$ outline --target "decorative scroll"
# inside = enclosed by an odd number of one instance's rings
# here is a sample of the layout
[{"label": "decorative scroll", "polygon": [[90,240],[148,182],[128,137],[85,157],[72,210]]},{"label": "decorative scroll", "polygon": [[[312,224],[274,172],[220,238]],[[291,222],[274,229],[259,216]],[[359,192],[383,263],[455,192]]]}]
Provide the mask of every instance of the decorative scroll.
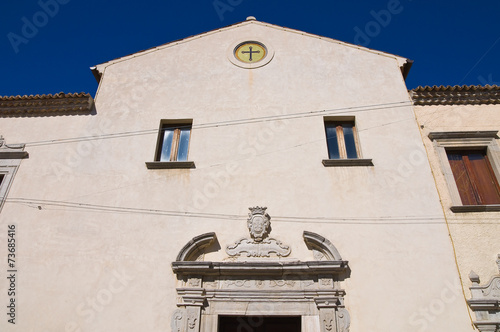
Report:
[{"label": "decorative scroll", "polygon": [[285,257],[289,255],[291,251],[289,247],[284,245],[279,241],[275,239],[271,238],[258,242],[245,238],[238,241],[232,246],[227,246],[226,251],[229,256],[239,256],[245,252],[247,257],[269,257],[273,253],[280,257]]}]

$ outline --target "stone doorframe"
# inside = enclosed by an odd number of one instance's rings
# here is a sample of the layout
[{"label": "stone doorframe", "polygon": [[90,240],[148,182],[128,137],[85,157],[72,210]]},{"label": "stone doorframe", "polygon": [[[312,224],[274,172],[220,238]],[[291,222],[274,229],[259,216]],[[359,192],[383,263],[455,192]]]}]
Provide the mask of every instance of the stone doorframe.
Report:
[{"label": "stone doorframe", "polygon": [[[178,309],[174,313],[172,319],[172,332],[216,332],[219,315],[256,316],[302,316],[302,332],[349,332],[350,316],[344,305],[345,292],[339,285],[350,273],[348,262],[343,260],[337,250],[330,241],[315,233],[303,231],[303,239],[308,248],[313,251],[314,261],[275,260],[265,259],[221,262],[203,261],[205,249],[217,241],[215,233],[206,233],[194,238],[182,248],[177,257],[176,261],[172,263],[172,268],[178,279],[177,302]],[[257,318],[255,327],[259,324]]]}]

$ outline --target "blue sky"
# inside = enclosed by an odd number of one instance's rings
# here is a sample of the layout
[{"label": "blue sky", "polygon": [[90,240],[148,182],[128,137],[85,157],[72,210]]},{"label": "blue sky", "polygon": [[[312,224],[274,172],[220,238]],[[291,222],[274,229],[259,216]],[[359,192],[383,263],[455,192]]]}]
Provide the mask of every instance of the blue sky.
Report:
[{"label": "blue sky", "polygon": [[426,0],[377,0],[373,1],[337,0],[281,1],[265,0],[144,0],[140,1],[54,0],[2,1],[0,13],[0,62],[3,78],[0,82],[0,95],[42,94],[64,92],[88,92],[94,95],[98,85],[88,67],[168,42],[243,21],[251,15],[262,21],[332,38],[407,57],[415,61],[407,81],[408,89],[422,85],[455,85],[500,84],[500,1]]}]

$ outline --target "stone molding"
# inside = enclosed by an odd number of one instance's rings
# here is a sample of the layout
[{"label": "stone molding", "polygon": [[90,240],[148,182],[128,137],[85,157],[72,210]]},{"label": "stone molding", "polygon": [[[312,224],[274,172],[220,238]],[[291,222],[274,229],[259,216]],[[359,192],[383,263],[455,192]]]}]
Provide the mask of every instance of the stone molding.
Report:
[{"label": "stone molding", "polygon": [[500,253],[496,261],[499,268],[499,274],[492,277],[486,285],[481,286],[479,276],[473,271],[468,275],[473,285],[470,287],[472,298],[467,301],[472,311],[474,311],[476,318],[474,324],[480,332],[498,332],[500,329]]},{"label": "stone molding", "polygon": [[28,152],[24,151],[25,144],[13,144],[7,145],[3,136],[0,136],[0,159],[21,159],[28,158]]},{"label": "stone molding", "polygon": [[202,276],[225,276],[229,275],[270,276],[278,276],[307,273],[313,273],[317,274],[321,273],[340,274],[346,272],[348,268],[348,261],[326,261],[286,262],[273,261],[263,262],[248,261],[234,262],[186,261],[182,262],[172,262],[172,268],[174,272],[179,275],[187,275],[196,274]]},{"label": "stone molding", "polygon": [[497,135],[498,131],[462,131],[458,132],[430,132],[428,136],[430,140],[441,139],[455,139],[478,138],[498,138]]},{"label": "stone molding", "polygon": [[312,250],[316,259],[319,260],[325,259],[331,261],[341,261],[342,259],[338,251],[332,243],[327,239],[315,233],[307,231],[303,231],[303,237],[305,242],[309,249]]},{"label": "stone molding", "polygon": [[488,205],[465,205],[451,206],[450,209],[452,212],[457,213],[480,212],[496,212],[500,211],[500,204],[492,204]]},{"label": "stone molding", "polygon": [[186,244],[180,251],[176,258],[177,262],[183,261],[187,261],[196,260],[206,247],[212,244],[216,239],[216,235],[213,231],[209,233],[206,233],[195,237]]},{"label": "stone molding", "polygon": [[322,164],[326,167],[345,167],[366,166],[374,166],[372,159],[324,159],[323,161],[322,159]]},{"label": "stone molding", "polygon": [[165,162],[156,161],[152,162],[145,162],[147,168],[150,169],[192,169],[196,168],[195,165],[194,161],[171,161]]}]

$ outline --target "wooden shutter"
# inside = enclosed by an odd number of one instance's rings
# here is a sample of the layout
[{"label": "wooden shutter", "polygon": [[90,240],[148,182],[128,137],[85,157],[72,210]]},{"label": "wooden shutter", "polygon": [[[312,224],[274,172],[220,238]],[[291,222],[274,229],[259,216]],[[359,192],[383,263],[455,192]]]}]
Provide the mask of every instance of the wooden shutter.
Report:
[{"label": "wooden shutter", "polygon": [[452,150],[447,152],[450,164],[458,189],[463,205],[475,205],[500,204],[500,190],[498,182],[492,169],[485,151],[477,150]]}]

